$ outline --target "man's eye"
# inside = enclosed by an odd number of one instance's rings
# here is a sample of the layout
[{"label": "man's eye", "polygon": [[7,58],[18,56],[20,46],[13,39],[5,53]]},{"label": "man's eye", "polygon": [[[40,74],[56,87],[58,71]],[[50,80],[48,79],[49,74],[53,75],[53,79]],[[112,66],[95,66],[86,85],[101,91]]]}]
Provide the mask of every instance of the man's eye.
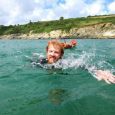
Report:
[{"label": "man's eye", "polygon": [[55,52],[57,54],[60,52]]},{"label": "man's eye", "polygon": [[52,53],[50,52],[54,52],[50,50],[49,52]]}]

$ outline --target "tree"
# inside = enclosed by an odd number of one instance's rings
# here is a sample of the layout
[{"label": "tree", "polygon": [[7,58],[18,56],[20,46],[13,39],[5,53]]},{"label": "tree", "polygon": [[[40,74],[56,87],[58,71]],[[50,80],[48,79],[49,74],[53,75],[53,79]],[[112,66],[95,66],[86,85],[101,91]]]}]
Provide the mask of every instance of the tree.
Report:
[{"label": "tree", "polygon": [[30,19],[29,24],[32,24],[32,21]]},{"label": "tree", "polygon": [[63,21],[64,19],[64,17],[60,17],[60,21]]}]

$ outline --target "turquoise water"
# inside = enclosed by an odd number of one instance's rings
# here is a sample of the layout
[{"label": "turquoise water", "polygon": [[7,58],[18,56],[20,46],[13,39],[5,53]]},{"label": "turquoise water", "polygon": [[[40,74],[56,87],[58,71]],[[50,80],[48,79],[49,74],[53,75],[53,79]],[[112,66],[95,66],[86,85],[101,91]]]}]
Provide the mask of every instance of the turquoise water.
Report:
[{"label": "turquoise water", "polygon": [[0,40],[0,115],[115,115],[115,85],[109,85],[103,81],[98,81],[93,74],[92,70],[95,69],[109,70],[115,74],[115,40],[109,39],[111,40],[99,40],[95,39],[91,40],[90,39],[86,40],[78,39],[78,47],[71,49],[66,49],[65,52],[63,60],[62,58],[63,64],[60,68],[57,63],[57,69],[51,69],[46,66],[42,68],[37,66],[33,64],[30,60],[35,58],[35,56],[40,56],[45,57],[45,48],[47,44],[47,40]]}]

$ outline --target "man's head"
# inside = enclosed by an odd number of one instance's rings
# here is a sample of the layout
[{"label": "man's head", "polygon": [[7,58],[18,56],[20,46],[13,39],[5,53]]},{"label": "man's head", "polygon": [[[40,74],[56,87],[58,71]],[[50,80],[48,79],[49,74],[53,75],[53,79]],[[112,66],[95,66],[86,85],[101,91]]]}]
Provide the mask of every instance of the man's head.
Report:
[{"label": "man's head", "polygon": [[49,41],[48,43],[48,46],[46,47],[47,55],[48,63],[50,63],[51,64],[56,62],[60,59],[61,59],[64,53],[64,51],[62,45],[61,46],[60,42],[52,40],[53,41]]}]

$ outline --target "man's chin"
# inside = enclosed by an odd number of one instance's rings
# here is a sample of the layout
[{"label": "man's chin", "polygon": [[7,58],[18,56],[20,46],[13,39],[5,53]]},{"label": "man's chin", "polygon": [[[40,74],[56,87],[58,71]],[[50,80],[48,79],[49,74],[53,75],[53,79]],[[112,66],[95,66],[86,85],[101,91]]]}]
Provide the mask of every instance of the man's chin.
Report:
[{"label": "man's chin", "polygon": [[47,62],[51,64],[56,62],[56,60],[51,59]]}]

